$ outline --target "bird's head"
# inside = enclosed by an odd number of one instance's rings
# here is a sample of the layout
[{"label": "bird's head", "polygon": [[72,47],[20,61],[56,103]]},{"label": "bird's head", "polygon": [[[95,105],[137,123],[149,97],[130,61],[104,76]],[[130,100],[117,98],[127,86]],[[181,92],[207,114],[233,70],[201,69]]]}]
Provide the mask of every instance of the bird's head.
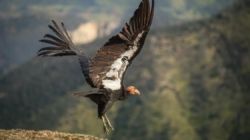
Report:
[{"label": "bird's head", "polygon": [[124,90],[126,91],[131,95],[140,95],[140,93],[138,89],[137,89],[133,86],[129,86]]}]

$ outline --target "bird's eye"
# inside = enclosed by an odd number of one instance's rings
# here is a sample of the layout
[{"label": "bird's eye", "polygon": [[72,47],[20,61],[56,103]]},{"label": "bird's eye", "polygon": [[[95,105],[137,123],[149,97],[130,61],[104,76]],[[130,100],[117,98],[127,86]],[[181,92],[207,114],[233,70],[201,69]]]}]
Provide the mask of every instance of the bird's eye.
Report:
[{"label": "bird's eye", "polygon": [[128,60],[128,57],[126,56],[125,55],[122,59],[123,62]]}]

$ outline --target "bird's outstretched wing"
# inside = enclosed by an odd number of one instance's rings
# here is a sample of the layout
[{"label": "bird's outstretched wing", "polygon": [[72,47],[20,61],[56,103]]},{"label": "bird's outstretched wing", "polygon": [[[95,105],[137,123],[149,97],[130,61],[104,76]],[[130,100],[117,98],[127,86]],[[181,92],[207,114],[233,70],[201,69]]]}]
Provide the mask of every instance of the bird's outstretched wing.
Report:
[{"label": "bird's outstretched wing", "polygon": [[148,0],[143,0],[140,4],[138,9],[135,11],[133,16],[128,23],[125,24],[121,32],[114,36],[105,44],[98,51],[96,55],[93,59],[89,69],[89,75],[96,87],[101,88],[107,88],[113,90],[119,90],[122,86],[122,82],[123,76],[127,68],[130,64],[133,59],[137,56],[142,48],[148,32],[150,28],[152,22],[154,11],[154,0],[152,0],[152,6],[150,9],[150,4]]},{"label": "bird's outstretched wing", "polygon": [[54,26],[49,25],[49,28],[57,35],[55,36],[54,36],[50,34],[47,34],[43,37],[46,39],[41,39],[40,42],[43,42],[54,46],[45,47],[39,50],[38,52],[38,56],[44,56],[42,57],[51,56],[61,56],[74,55],[78,56],[78,58],[82,72],[87,82],[91,87],[95,87],[90,77],[89,76],[89,67],[91,63],[91,58],[87,55],[76,48],[69,36],[63,23],[61,23],[61,24],[63,28],[63,32],[56,23],[56,22],[52,20]]},{"label": "bird's outstretched wing", "polygon": [[54,46],[44,47],[38,51],[38,56],[58,56],[77,55],[80,63],[81,69],[83,73],[88,84],[92,87],[103,88],[107,88],[112,90],[116,90],[121,88],[122,79],[125,72],[128,66],[132,61],[139,53],[142,48],[148,32],[150,28],[152,22],[154,11],[154,0],[152,0],[152,7],[150,10],[150,5],[148,0],[143,0],[140,4],[138,9],[135,11],[133,16],[128,23],[125,24],[121,32],[114,36],[105,44],[98,51],[96,55],[93,60],[88,56],[84,53],[77,49],[70,38],[62,22],[63,31],[59,28],[57,24],[53,20],[54,27],[49,24],[49,28],[55,33],[57,37],[47,34],[43,37],[48,39],[43,39],[39,41],[53,45]]}]

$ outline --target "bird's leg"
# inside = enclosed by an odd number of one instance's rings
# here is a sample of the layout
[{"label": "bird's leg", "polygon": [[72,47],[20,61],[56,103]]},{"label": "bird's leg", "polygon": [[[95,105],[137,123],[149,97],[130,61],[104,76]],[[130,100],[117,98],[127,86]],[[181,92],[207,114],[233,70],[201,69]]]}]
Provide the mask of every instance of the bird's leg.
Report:
[{"label": "bird's leg", "polygon": [[109,120],[106,114],[104,114],[104,119],[105,117],[106,124],[110,129],[114,130],[114,129]]},{"label": "bird's leg", "polygon": [[109,128],[113,130],[114,130],[114,129],[109,120],[106,114],[105,114],[102,116],[103,126],[104,131],[107,135],[109,133],[109,129],[107,128]]},{"label": "bird's leg", "polygon": [[107,127],[107,123],[104,116],[102,116],[103,126],[104,131],[107,135],[109,132],[109,131]]}]

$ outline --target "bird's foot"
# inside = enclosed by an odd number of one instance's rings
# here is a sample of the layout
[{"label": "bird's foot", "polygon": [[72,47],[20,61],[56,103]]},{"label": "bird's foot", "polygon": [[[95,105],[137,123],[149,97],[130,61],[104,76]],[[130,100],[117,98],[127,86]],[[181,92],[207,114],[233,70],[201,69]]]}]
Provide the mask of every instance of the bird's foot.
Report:
[{"label": "bird's foot", "polygon": [[106,119],[105,123],[106,121],[106,126],[109,126],[107,127],[113,130],[114,130],[114,129],[106,115],[105,116],[105,121]]},{"label": "bird's foot", "polygon": [[109,134],[109,130],[106,125],[103,125],[103,129],[106,134],[108,135]]},{"label": "bird's foot", "polygon": [[114,130],[113,126],[110,124],[108,124],[108,127],[113,130]]},{"label": "bird's foot", "polygon": [[102,117],[103,125],[104,132],[107,134],[109,133],[109,129],[115,130],[114,129],[109,120],[106,114],[105,113]]},{"label": "bird's foot", "polygon": [[103,129],[106,134],[108,135],[109,133],[109,129],[108,128],[110,127],[107,121],[106,120],[105,116],[102,116],[103,125]]},{"label": "bird's foot", "polygon": [[113,126],[109,123],[111,122],[106,122],[105,126],[107,130],[108,129],[109,131],[109,129],[114,130]]}]

